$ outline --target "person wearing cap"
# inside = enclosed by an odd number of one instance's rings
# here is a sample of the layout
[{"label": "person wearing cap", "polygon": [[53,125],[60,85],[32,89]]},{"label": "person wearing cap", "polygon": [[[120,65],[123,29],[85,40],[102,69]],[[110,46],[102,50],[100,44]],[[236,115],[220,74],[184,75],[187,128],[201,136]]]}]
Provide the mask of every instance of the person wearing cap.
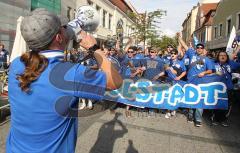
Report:
[{"label": "person wearing cap", "polygon": [[[189,63],[188,70],[187,79],[189,83],[194,82],[195,78],[199,77],[201,78],[212,73],[214,68],[214,65],[209,58],[205,56],[204,47],[204,45],[200,43],[196,45],[196,50],[192,49],[194,48],[189,48],[179,35],[178,36],[178,40],[182,46],[186,49],[185,55],[189,58]],[[203,109],[191,109],[189,110],[188,121],[192,123],[194,120],[195,122],[195,126],[200,127],[202,124],[202,117]],[[181,55],[184,55],[182,52]]]},{"label": "person wearing cap", "polygon": [[40,8],[35,10],[29,15],[24,18],[21,25],[21,32],[25,40],[31,51],[24,54],[20,57],[13,60],[10,67],[9,78],[9,100],[11,108],[11,125],[6,144],[6,153],[74,153],[77,139],[78,124],[77,119],[78,114],[77,103],[78,98],[86,98],[98,100],[102,99],[106,90],[111,90],[119,88],[122,83],[122,78],[115,69],[111,62],[107,60],[101,50],[97,49],[96,45],[96,40],[91,36],[82,31],[80,33],[81,38],[80,45],[92,52],[98,63],[102,71],[96,71],[82,65],[63,61],[64,57],[63,53],[67,46],[69,40],[66,31],[66,26],[61,26],[60,18],[45,9]]}]

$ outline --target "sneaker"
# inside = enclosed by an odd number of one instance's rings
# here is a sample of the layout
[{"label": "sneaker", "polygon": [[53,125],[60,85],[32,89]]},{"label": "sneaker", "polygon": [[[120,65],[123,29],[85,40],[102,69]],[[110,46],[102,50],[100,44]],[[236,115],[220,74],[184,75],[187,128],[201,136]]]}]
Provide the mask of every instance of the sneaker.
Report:
[{"label": "sneaker", "polygon": [[202,126],[201,122],[197,121],[195,123],[196,128],[197,127],[201,127]]},{"label": "sneaker", "polygon": [[84,102],[83,100],[81,107],[80,105],[79,110],[81,110],[85,108],[86,106],[85,100]]},{"label": "sneaker", "polygon": [[92,110],[90,109],[93,109],[92,101],[90,100],[88,100],[88,107],[87,105],[88,109]]},{"label": "sneaker", "polygon": [[215,121],[212,121],[211,124],[212,125],[216,126],[219,125],[219,122]]},{"label": "sneaker", "polygon": [[171,114],[171,116],[175,116],[176,115],[176,111],[172,111]]},{"label": "sneaker", "polygon": [[169,112],[165,114],[165,118],[169,119],[171,116],[171,114]]},{"label": "sneaker", "polygon": [[192,123],[194,122],[192,121],[194,121],[192,117],[188,117],[188,118],[187,122]]},{"label": "sneaker", "polygon": [[228,121],[224,121],[220,123],[222,124],[221,125],[224,127],[229,127],[229,125]]},{"label": "sneaker", "polygon": [[154,116],[154,111],[149,111],[149,115],[151,116]]}]

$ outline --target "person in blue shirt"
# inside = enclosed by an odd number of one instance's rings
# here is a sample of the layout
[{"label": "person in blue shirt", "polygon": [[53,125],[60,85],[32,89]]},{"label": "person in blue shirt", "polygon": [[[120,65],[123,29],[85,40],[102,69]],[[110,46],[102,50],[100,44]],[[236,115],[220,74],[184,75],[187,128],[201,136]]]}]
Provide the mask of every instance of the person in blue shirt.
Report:
[{"label": "person in blue shirt", "polygon": [[[134,54],[137,50],[137,47],[135,46],[131,46],[126,49],[127,52],[123,59],[121,63],[122,71],[122,77],[125,79],[133,79],[131,80],[136,81],[141,77],[138,75],[140,72],[138,67],[140,66],[139,62],[141,61],[137,60],[134,60]],[[131,112],[129,111],[130,107],[130,105],[128,105],[127,104],[125,113],[126,117],[131,117]]]},{"label": "person in blue shirt", "polygon": [[137,53],[136,57],[140,59],[144,58],[145,56],[144,49],[142,47],[138,47],[137,49]]},{"label": "person in blue shirt", "polygon": [[0,69],[7,69],[9,64],[9,53],[5,48],[4,44],[2,43],[0,43]]},{"label": "person in blue shirt", "polygon": [[136,68],[141,65],[137,62],[139,62],[139,60],[135,60],[134,57],[134,53],[136,52],[137,48],[138,47],[132,46],[130,47],[129,47],[124,58],[121,63],[122,71],[123,78],[128,79],[132,78],[132,79],[136,81],[138,78],[138,76],[137,75],[133,75],[133,73],[135,73],[137,69]]},{"label": "person in blue shirt", "polygon": [[[189,59],[189,64],[187,76],[188,83],[193,83],[195,79],[196,78],[200,77],[201,78],[212,73],[213,68],[214,70],[214,65],[209,58],[205,56],[205,50],[204,45],[200,43],[196,45],[196,50],[192,49],[194,48],[189,48],[186,44],[182,39],[178,33],[178,39],[181,45],[186,49],[186,53],[185,54]],[[195,121],[195,126],[199,127],[202,126],[202,117],[203,109],[190,109],[189,111],[188,118],[188,122],[192,122]]]},{"label": "person in blue shirt", "polygon": [[217,56],[216,59],[215,67],[214,72],[219,75],[220,75],[225,78],[225,82],[227,87],[228,95],[228,110],[215,110],[213,111],[212,122],[213,125],[218,125],[219,123],[223,126],[229,126],[229,124],[228,119],[232,108],[233,96],[234,98],[233,91],[232,74],[234,70],[240,69],[240,63],[235,62],[230,60],[228,54],[224,51],[220,51]]},{"label": "person in blue shirt", "polygon": [[171,52],[174,48],[173,47],[170,43],[168,46],[167,44],[167,50],[166,55],[163,56],[164,61],[166,64],[170,64],[171,56]]},{"label": "person in blue shirt", "polygon": [[[173,49],[170,54],[171,54],[170,65],[166,66],[165,67],[165,75],[167,76],[169,81],[174,84],[179,82],[179,81],[183,79],[183,78],[186,74],[186,68],[184,64],[181,60],[178,59],[178,51],[175,49]],[[175,110],[171,110],[173,111],[168,110],[165,115],[165,118],[169,118],[176,115],[176,111]],[[161,76],[163,76],[163,73],[158,73],[160,74],[153,79],[156,80]]]},{"label": "person in blue shirt", "polygon": [[[137,70],[137,74],[142,73],[143,73],[143,78],[152,81],[157,81],[153,79],[160,74],[158,73],[163,73],[164,71],[164,64],[163,60],[159,58],[158,53],[156,48],[151,48],[153,47],[149,48],[149,56],[144,59],[144,63],[143,66],[139,67]],[[149,109],[149,116],[153,115],[154,110],[153,109]]]},{"label": "person in blue shirt", "polygon": [[145,72],[144,73],[143,77],[146,79],[153,81],[155,81],[155,79],[153,79],[159,75],[159,73],[164,72],[164,61],[160,58],[159,57],[157,53],[157,50],[154,48],[150,48],[149,51],[149,56],[145,58],[144,62],[144,66],[141,67],[141,70]]},{"label": "person in blue shirt", "polygon": [[18,58],[14,59],[10,66],[9,79],[9,100],[11,108],[11,124],[6,143],[6,153],[74,153],[77,139],[78,120],[77,118],[78,114],[77,103],[78,98],[88,98],[98,100],[102,99],[106,90],[113,90],[119,88],[122,83],[122,78],[114,68],[111,62],[108,61],[101,50],[97,49],[96,44],[96,40],[90,35],[83,31],[78,34],[81,36],[80,46],[92,51],[102,71],[96,71],[76,63],[64,62],[64,52],[69,41],[66,29],[66,24],[60,22],[59,17],[43,8],[38,8],[29,15],[24,18],[21,25],[21,32],[25,40],[31,51],[24,54]]}]

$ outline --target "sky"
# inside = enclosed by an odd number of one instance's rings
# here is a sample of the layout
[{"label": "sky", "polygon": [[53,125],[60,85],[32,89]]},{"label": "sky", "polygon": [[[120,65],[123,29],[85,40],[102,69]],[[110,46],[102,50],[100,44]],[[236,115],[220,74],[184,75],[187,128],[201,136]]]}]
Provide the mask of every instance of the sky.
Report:
[{"label": "sky", "polygon": [[160,20],[161,22],[159,26],[160,26],[160,30],[161,30],[163,34],[173,37],[176,33],[177,32],[182,30],[182,26],[181,26],[184,20],[187,16],[187,12],[188,14],[191,10],[193,6],[198,5],[196,4],[200,1],[198,0],[128,0],[135,8],[139,13],[143,13],[146,11],[148,12],[153,11],[159,9],[165,10],[167,11],[167,15],[163,17],[164,18]]}]

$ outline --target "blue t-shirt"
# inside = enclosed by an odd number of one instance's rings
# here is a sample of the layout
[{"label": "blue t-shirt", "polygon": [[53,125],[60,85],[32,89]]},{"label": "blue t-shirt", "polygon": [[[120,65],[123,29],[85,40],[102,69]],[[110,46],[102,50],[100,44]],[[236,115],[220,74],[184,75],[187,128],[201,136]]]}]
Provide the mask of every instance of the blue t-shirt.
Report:
[{"label": "blue t-shirt", "polygon": [[6,69],[7,68],[7,64],[9,55],[9,52],[6,50],[4,49],[0,51],[0,69]]},{"label": "blue t-shirt", "polygon": [[88,62],[87,66],[93,66],[98,65],[97,61],[93,58],[90,58]]},{"label": "blue t-shirt", "polygon": [[136,59],[144,59],[145,58],[144,54],[137,54],[133,57]]},{"label": "blue t-shirt", "polygon": [[[139,67],[142,67],[144,64],[144,58],[140,58],[140,56],[135,57],[137,56],[135,56],[131,58],[126,55],[125,55],[120,65],[121,65],[121,71],[122,69],[121,73],[123,78],[125,79],[129,79],[130,77],[133,72],[132,70],[131,72],[132,67],[131,69],[130,64],[133,65],[133,66],[135,69]],[[136,80],[140,78],[137,76],[136,76],[133,78],[132,79]]]},{"label": "blue t-shirt", "polygon": [[[196,51],[190,48],[190,49],[187,50],[185,54],[189,59],[190,60],[189,65],[189,69],[187,77],[189,81],[190,80],[192,79],[202,72],[209,70],[213,70],[214,68],[214,64],[208,57],[197,55]],[[192,64],[195,63],[197,64]]]},{"label": "blue t-shirt", "polygon": [[165,55],[164,54],[163,59],[164,63],[169,65],[171,60],[171,55],[169,54]]},{"label": "blue t-shirt", "polygon": [[175,78],[179,76],[184,72],[186,71],[186,68],[183,62],[179,60],[172,61],[171,59],[170,64],[170,68],[178,72],[176,73],[178,74],[173,74],[172,71],[166,71],[168,75],[168,77],[171,79],[169,80],[174,80]]},{"label": "blue t-shirt", "polygon": [[19,85],[19,81],[16,79],[19,74],[22,74],[25,68],[24,64],[17,57],[11,64],[9,75],[9,100],[11,108],[11,125],[6,144],[6,153],[74,153],[77,139],[77,129],[78,125],[77,118],[77,108],[78,104],[77,101],[78,97],[99,100],[103,98],[106,86],[106,75],[102,72],[92,70],[82,65],[68,62],[63,62],[63,51],[51,50],[41,52],[49,61],[47,68],[43,71],[37,80],[30,85],[30,93],[28,94],[22,91]]},{"label": "blue t-shirt", "polygon": [[190,60],[185,53],[183,57],[181,60],[184,64],[186,68],[187,69],[188,69],[189,63],[190,61],[188,60]]},{"label": "blue t-shirt", "polygon": [[9,56],[9,52],[6,50],[4,49],[0,51],[0,62],[7,62],[7,56]]},{"label": "blue t-shirt", "polygon": [[235,62],[233,61],[229,61],[229,62],[222,65],[219,63],[215,63],[214,73],[215,72],[219,74],[221,74],[221,76],[223,76],[226,80],[226,85],[228,90],[233,89],[232,77],[232,73],[231,75],[232,71],[233,71],[240,68],[240,63]]},{"label": "blue t-shirt", "polygon": [[157,57],[154,59],[147,57],[145,59],[144,65],[146,68],[145,72],[144,73],[144,78],[150,80],[151,80],[157,75],[162,72],[164,72],[164,61],[158,57]]}]

